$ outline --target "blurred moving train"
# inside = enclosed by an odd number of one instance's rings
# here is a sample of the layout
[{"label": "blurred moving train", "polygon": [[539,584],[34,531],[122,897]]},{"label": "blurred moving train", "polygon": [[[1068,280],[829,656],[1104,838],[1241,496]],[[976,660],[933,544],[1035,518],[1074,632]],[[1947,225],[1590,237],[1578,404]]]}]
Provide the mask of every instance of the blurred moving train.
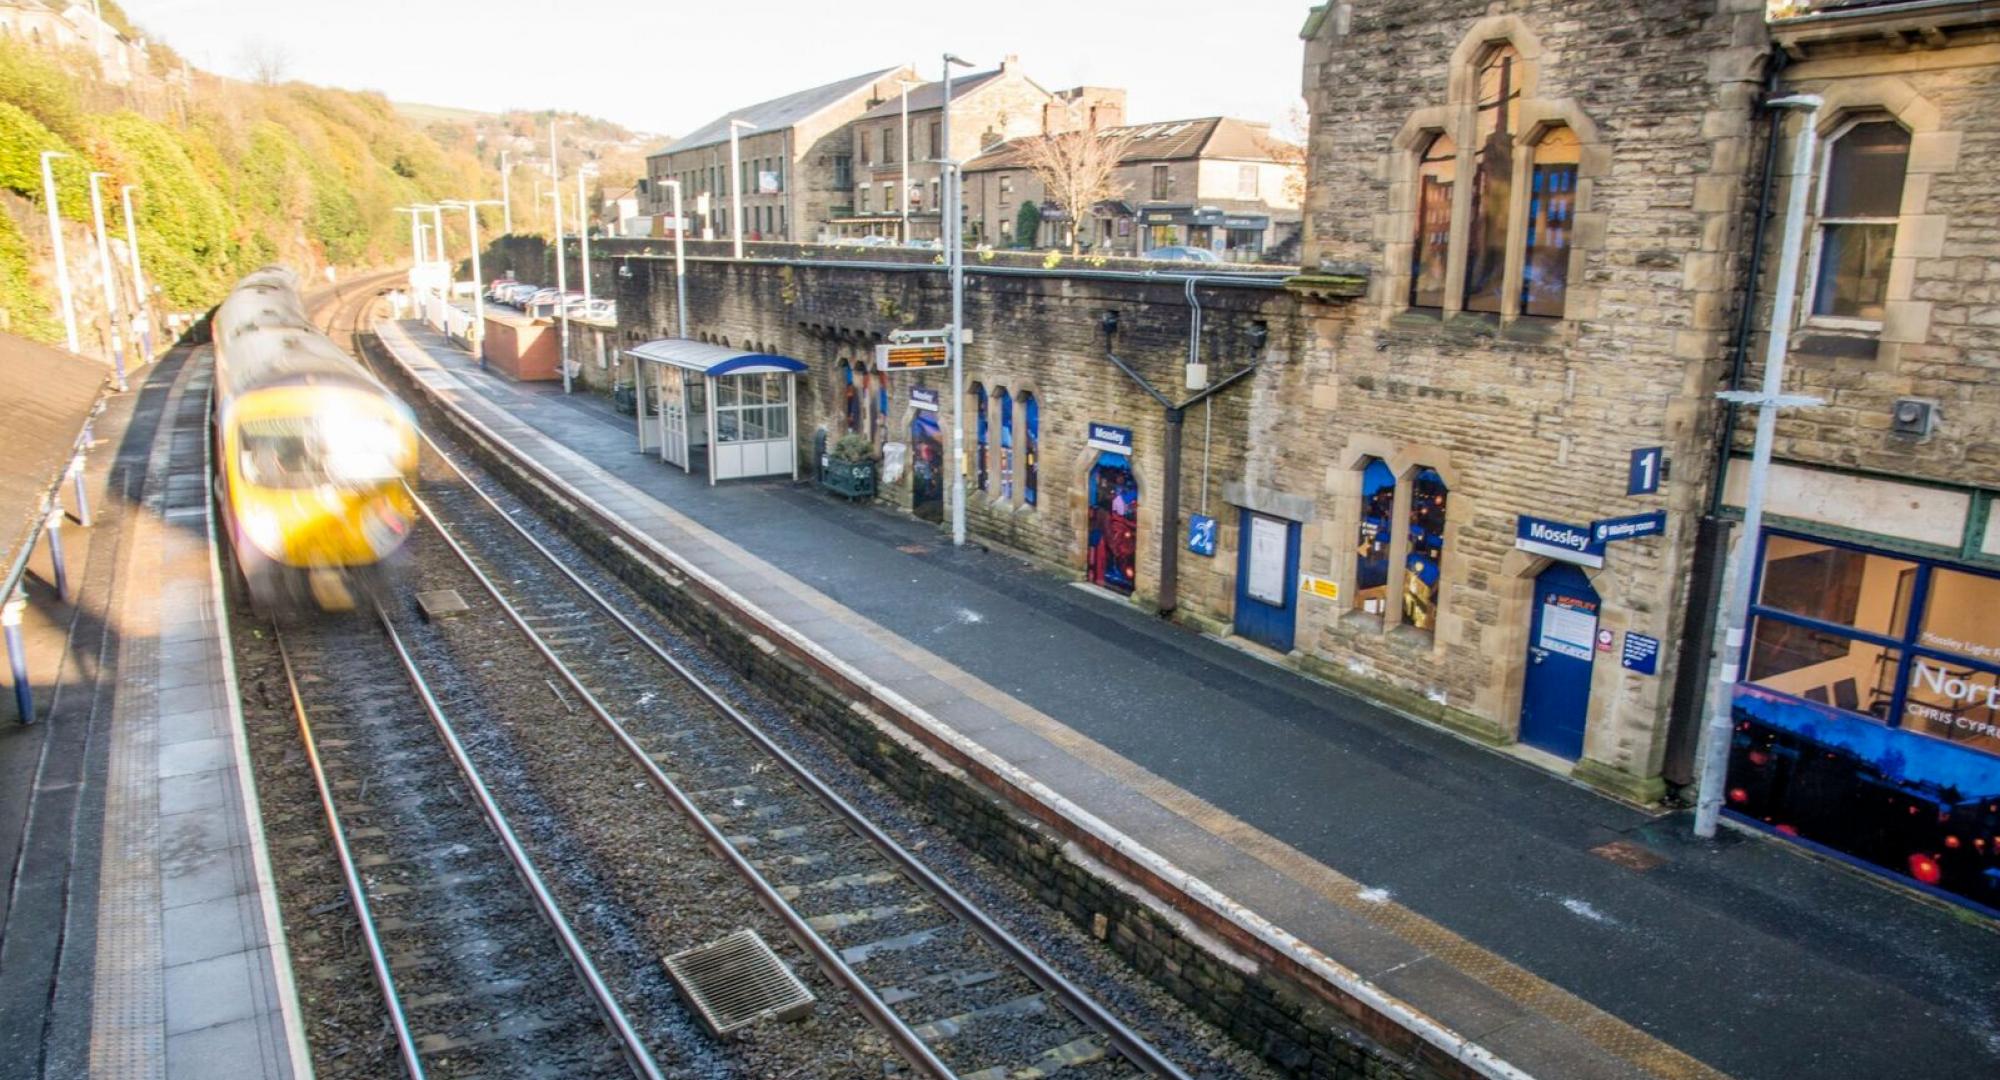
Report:
[{"label": "blurred moving train", "polygon": [[262,613],[285,613],[302,609],[347,610],[387,588],[388,563],[408,534],[415,510],[404,482],[415,473],[418,455],[418,434],[411,411],[363,367],[314,327],[304,310],[295,273],[273,265],[244,277],[213,314],[215,441],[218,493],[228,538],[253,606]]}]

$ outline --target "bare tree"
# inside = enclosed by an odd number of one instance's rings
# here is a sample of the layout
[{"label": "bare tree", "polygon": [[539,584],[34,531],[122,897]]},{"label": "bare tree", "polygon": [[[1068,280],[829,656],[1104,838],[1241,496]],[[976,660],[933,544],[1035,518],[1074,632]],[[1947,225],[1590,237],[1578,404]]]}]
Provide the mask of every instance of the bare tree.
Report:
[{"label": "bare tree", "polygon": [[1069,251],[1073,256],[1079,252],[1079,222],[1100,203],[1121,196],[1126,186],[1116,177],[1121,161],[1132,142],[1132,130],[1074,130],[1030,139],[1023,148],[1023,162],[1043,187],[1047,200],[1065,212]]},{"label": "bare tree", "polygon": [[260,85],[270,87],[284,81],[288,76],[291,59],[289,52],[283,45],[264,38],[246,40],[238,56],[238,64],[248,78]]},{"label": "bare tree", "polygon": [[1309,140],[1310,118],[1302,101],[1295,101],[1288,109],[1281,123],[1274,129],[1266,131],[1258,140],[1260,147],[1273,161],[1286,166],[1283,194],[1288,203],[1302,205],[1305,193],[1307,144]]}]

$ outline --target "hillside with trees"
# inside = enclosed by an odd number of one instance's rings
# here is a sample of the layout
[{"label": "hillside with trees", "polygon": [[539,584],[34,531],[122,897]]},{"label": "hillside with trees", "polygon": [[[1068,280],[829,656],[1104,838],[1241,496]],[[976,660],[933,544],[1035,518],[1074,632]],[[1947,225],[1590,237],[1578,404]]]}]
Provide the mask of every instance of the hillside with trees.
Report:
[{"label": "hillside with trees", "polygon": [[[130,296],[120,187],[137,185],[132,208],[155,312],[200,312],[217,301],[237,278],[262,265],[280,261],[312,276],[325,269],[382,266],[408,259],[410,221],[394,207],[451,198],[498,198],[496,132],[546,130],[547,114],[459,114],[452,109],[414,117],[378,93],[324,88],[282,80],[280,71],[247,83],[191,69],[164,45],[147,46],[148,73],[122,82],[106,78],[100,56],[0,34],[0,329],[55,343],[63,338],[41,171],[41,152],[58,151],[52,171],[81,325],[101,322],[103,269],[96,256],[88,175],[99,170],[108,232],[116,250],[109,263],[121,295]],[[534,197],[517,173],[513,193],[517,232],[547,225],[547,214],[522,214]],[[633,135],[582,117],[571,128],[628,143]],[[447,244],[463,250],[463,214],[448,215]],[[580,133],[566,139],[565,155],[595,156]],[[103,355],[102,330],[85,330],[83,351]],[[500,233],[500,208],[493,207],[482,230],[488,237]],[[106,2],[105,21],[130,30],[115,4]],[[607,160],[605,187],[623,179]]]}]

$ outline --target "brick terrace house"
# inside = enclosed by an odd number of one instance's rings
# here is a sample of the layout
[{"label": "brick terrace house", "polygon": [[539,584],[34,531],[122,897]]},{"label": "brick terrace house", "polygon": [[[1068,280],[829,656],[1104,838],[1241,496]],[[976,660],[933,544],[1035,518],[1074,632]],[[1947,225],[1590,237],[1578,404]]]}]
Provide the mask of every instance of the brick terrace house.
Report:
[{"label": "brick terrace house", "polygon": [[[810,238],[836,205],[845,201],[853,178],[847,124],[897,92],[898,80],[912,77],[908,68],[886,68],[727,112],[648,156],[644,195],[649,213],[660,217],[671,235],[672,196],[664,180],[679,180],[689,236],[729,237],[732,198],[743,199],[745,238],[767,240]],[[730,121],[743,120],[755,126],[738,134],[741,194],[730,194]]]},{"label": "brick terrace house", "polygon": [[[1051,93],[1023,73],[1017,57],[1007,56],[998,68],[953,78],[950,147],[943,147],[943,83],[909,84],[907,148],[904,144],[904,102],[899,87],[852,124],[853,189],[851,198],[827,221],[829,238],[897,237],[904,214],[899,192],[906,173],[911,240],[936,240],[940,234],[940,158],[967,162],[987,148],[1012,138],[1064,129],[1065,124],[1100,118],[1114,124],[1123,116],[1124,91],[1086,86]],[[987,234],[968,230],[969,241],[987,240]]]},{"label": "brick terrace house", "polygon": [[[1117,174],[1118,197],[1099,204],[1098,212],[1078,225],[1082,246],[1100,254],[1131,255],[1166,246],[1190,246],[1212,250],[1232,261],[1295,258],[1301,227],[1301,166],[1283,160],[1267,124],[1223,116],[1103,128],[1107,137],[1131,137]],[[1067,245],[1069,224],[1046,198],[1043,186],[1025,162],[1032,135],[990,147],[965,167],[968,217],[993,244],[1051,247]],[[1014,235],[1021,203],[1031,201],[1042,206],[1042,224],[1033,238]]]}]

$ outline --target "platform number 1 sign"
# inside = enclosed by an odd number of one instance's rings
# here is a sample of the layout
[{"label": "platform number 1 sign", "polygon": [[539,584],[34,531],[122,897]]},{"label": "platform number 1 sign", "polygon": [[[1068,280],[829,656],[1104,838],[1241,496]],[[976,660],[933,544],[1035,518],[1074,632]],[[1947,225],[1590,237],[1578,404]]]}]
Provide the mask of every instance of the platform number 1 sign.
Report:
[{"label": "platform number 1 sign", "polygon": [[1649,447],[1631,451],[1627,495],[1645,495],[1657,493],[1662,478],[1664,459],[1662,447]]}]

